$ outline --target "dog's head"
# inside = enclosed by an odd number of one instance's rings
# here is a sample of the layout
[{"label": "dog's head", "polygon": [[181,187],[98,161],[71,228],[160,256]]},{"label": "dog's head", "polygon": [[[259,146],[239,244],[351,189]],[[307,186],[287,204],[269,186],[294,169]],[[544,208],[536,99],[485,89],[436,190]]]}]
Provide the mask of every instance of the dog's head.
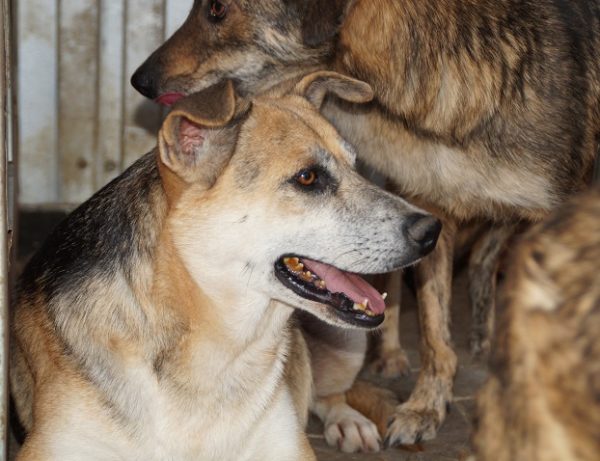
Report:
[{"label": "dog's head", "polygon": [[239,0],[196,0],[186,21],[176,33],[147,59],[130,79],[134,87],[144,95],[165,104],[170,105],[183,95],[188,95],[206,88],[224,79],[233,79],[236,83],[236,88],[243,93],[255,94],[295,73],[304,73],[327,60],[332,50],[332,43],[349,0],[269,0],[261,1]]},{"label": "dog's head", "polygon": [[366,181],[354,171],[355,152],[317,111],[326,93],[331,92],[344,99],[356,102],[369,100],[373,94],[367,84],[330,72],[319,72],[307,76],[290,91],[266,94],[251,101],[236,98],[231,84],[227,82],[179,101],[165,121],[160,134],[159,149],[163,182],[171,207],[172,233],[175,245],[193,279],[209,297],[217,299],[274,299],[309,312],[333,324],[375,327],[383,320],[384,302],[382,295],[356,274],[387,272],[415,262],[434,248],[440,229],[438,220]]}]

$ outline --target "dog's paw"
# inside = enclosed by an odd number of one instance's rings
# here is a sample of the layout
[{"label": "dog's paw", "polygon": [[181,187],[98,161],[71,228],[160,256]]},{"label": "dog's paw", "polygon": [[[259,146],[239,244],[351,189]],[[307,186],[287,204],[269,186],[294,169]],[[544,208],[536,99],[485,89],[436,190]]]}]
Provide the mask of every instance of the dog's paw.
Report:
[{"label": "dog's paw", "polygon": [[396,411],[388,423],[388,428],[384,444],[385,448],[403,445],[412,445],[421,441],[433,439],[436,435],[442,419],[438,413],[432,409],[420,409],[408,408],[404,405],[399,405],[396,409]]},{"label": "dog's paw", "polygon": [[342,404],[332,409],[324,423],[325,427],[324,435],[327,442],[330,446],[335,446],[341,451],[346,453],[363,452],[379,452],[381,445],[381,440],[376,425],[370,420],[346,404]]},{"label": "dog's paw", "polygon": [[385,378],[397,378],[408,375],[410,372],[410,364],[407,356],[404,350],[400,348],[379,353],[379,356],[369,366],[371,373],[376,374]]}]

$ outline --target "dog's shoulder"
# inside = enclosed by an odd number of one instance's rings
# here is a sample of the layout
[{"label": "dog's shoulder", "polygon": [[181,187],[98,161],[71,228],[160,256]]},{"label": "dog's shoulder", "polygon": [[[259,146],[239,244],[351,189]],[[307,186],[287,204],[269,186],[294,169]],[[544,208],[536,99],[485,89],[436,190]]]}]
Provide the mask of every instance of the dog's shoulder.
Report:
[{"label": "dog's shoulder", "polygon": [[92,273],[109,273],[145,246],[141,234],[149,231],[148,222],[156,219],[157,210],[152,201],[160,195],[156,193],[160,187],[159,175],[154,152],[150,152],[138,160],[121,175],[113,180],[75,210],[58,225],[25,267],[18,285],[19,293],[33,293],[41,291],[45,296],[50,297],[66,285],[76,286]]}]

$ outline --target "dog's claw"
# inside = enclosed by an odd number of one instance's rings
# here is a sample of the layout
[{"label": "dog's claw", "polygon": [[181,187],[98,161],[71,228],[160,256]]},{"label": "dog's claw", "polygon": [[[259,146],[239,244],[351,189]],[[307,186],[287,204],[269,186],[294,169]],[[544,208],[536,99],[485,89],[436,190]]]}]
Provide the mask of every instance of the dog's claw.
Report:
[{"label": "dog's claw", "polygon": [[386,449],[390,448],[390,442],[391,440],[389,434],[385,439],[383,443],[384,449]]},{"label": "dog's claw", "polygon": [[330,446],[337,446],[338,450],[346,453],[363,452],[378,452],[381,448],[381,440],[375,424],[363,415],[344,403],[333,409],[329,414],[324,422],[325,428],[325,439]]},{"label": "dog's claw", "polygon": [[428,409],[416,410],[406,408],[401,405],[397,407],[395,415],[392,418],[392,422],[388,426],[386,437],[386,444],[388,447],[402,445],[412,445],[420,442],[424,440],[429,440],[435,437],[441,418],[436,411]]},{"label": "dog's claw", "polygon": [[395,417],[390,417],[387,422],[387,429],[389,429],[392,424],[393,424],[395,419],[393,418]]}]

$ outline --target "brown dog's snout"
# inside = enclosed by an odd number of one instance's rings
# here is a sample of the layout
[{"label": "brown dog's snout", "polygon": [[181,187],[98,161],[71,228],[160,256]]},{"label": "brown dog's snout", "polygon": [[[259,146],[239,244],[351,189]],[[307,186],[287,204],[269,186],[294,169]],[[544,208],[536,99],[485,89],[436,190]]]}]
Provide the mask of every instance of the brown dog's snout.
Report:
[{"label": "brown dog's snout", "polygon": [[148,60],[138,68],[132,76],[130,81],[133,87],[144,96],[150,99],[156,99],[158,96],[158,82],[159,80],[158,75],[155,69],[156,67],[152,61]]},{"label": "brown dog's snout", "polygon": [[432,251],[435,247],[442,228],[441,221],[433,216],[419,213],[409,215],[403,227],[403,232],[410,243],[416,247],[421,255],[425,255]]}]

